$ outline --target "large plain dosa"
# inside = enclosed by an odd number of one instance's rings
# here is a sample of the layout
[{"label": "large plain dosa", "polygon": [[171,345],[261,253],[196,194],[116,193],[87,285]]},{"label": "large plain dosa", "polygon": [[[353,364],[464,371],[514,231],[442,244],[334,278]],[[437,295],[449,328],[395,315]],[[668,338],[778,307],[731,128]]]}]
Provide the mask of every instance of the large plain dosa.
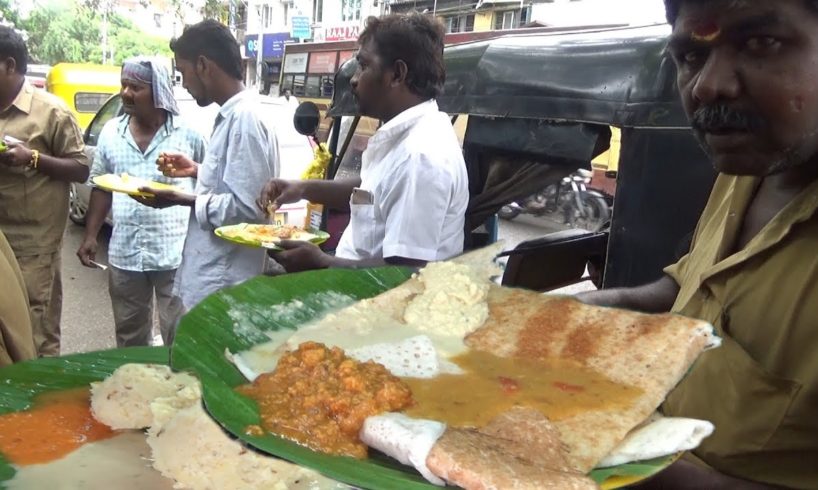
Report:
[{"label": "large plain dosa", "polygon": [[586,305],[567,297],[547,296],[524,290],[493,287],[489,294],[490,316],[486,323],[466,338],[466,344],[471,348],[487,351],[499,356],[535,359],[563,359],[577,362],[619,383],[636,387],[642,390],[629,407],[593,410],[551,422],[558,430],[567,449],[566,458],[570,468],[581,473],[587,473],[623,439],[629,431],[647,419],[663,401],[670,390],[679,382],[701,352],[707,347],[718,343],[707,323],[675,315],[649,315],[623,310]]}]

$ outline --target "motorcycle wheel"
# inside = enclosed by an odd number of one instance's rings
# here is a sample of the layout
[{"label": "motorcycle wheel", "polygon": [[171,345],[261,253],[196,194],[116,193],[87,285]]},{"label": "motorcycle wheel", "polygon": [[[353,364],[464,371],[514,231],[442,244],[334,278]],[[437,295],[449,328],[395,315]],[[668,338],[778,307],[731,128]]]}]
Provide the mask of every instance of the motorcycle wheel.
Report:
[{"label": "motorcycle wheel", "polygon": [[512,220],[520,214],[520,210],[518,208],[508,205],[501,208],[498,212],[498,216],[502,219],[508,220]]},{"label": "motorcycle wheel", "polygon": [[600,229],[611,217],[611,211],[610,207],[603,197],[590,195],[585,195],[582,201],[585,213],[575,209],[571,226],[573,228],[583,229],[594,232]]}]

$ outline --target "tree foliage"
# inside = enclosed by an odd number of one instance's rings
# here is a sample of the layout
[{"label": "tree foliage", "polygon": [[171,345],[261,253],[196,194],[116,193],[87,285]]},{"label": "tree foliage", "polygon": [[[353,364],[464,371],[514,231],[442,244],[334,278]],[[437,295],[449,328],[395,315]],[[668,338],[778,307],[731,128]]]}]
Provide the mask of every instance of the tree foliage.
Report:
[{"label": "tree foliage", "polygon": [[[40,4],[32,10],[28,18],[19,20],[19,26],[27,32],[29,53],[33,61],[52,65],[61,62],[79,62],[102,63],[102,25],[104,12],[110,3],[98,0],[74,0]],[[130,20],[116,13],[108,11],[108,46],[113,52],[113,62],[120,65],[125,59],[138,55],[170,57],[171,53],[166,39],[148,35],[136,28]],[[0,0],[0,10],[5,14],[3,3],[10,0]]]}]

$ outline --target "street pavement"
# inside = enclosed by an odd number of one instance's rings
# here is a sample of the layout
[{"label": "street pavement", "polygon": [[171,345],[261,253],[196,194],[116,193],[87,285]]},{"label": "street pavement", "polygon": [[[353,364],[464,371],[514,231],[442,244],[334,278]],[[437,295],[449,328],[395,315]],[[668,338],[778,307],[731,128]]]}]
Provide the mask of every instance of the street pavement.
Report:
[{"label": "street pavement", "polygon": [[[115,348],[115,344],[113,319],[107,283],[107,273],[100,270],[83,267],[76,256],[76,252],[80,245],[84,234],[84,228],[69,222],[65,233],[62,256],[64,299],[63,304],[62,327],[62,354]],[[512,248],[520,242],[562,229],[560,225],[547,220],[528,216],[521,216],[513,221],[501,220],[499,236],[506,241],[506,248]],[[106,227],[99,238],[100,248],[96,261],[107,265],[107,242],[110,232]],[[573,294],[580,291],[593,289],[593,285],[588,281],[557,291],[564,294]]]}]

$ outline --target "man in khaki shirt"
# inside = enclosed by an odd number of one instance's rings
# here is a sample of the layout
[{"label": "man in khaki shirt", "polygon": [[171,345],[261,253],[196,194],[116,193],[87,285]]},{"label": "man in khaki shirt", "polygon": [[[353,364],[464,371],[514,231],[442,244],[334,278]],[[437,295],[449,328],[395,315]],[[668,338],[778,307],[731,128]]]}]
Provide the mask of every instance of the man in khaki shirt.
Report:
[{"label": "man in khaki shirt", "polygon": [[0,294],[0,367],[36,357],[36,353],[29,314],[25,283],[13,253],[4,235],[0,231],[0,282],[4,285],[3,294]]},{"label": "man in khaki shirt", "polygon": [[695,132],[720,174],[696,230],[690,253],[666,270],[660,281],[637,288],[601,291],[580,295],[585,302],[656,312],[671,311],[712,322],[724,342],[720,348],[703,354],[685,379],[671,392],[662,408],[666,415],[700,418],[714,422],[716,431],[691,455],[651,480],[644,488],[695,489],[818,488],[818,190],[818,42],[818,0],[735,1],[729,0],[665,0],[673,32],[668,48],[677,65],[679,91]]},{"label": "man in khaki shirt", "polygon": [[19,263],[28,292],[32,325],[39,355],[59,355],[62,291],[60,271],[60,252],[68,211],[69,182],[85,182],[89,172],[87,156],[83,152],[82,135],[74,117],[63,103],[53,95],[33,87],[26,82],[27,50],[22,37],[11,28],[0,26],[0,135],[7,141],[8,149],[0,155],[0,229],[5,235]]}]

